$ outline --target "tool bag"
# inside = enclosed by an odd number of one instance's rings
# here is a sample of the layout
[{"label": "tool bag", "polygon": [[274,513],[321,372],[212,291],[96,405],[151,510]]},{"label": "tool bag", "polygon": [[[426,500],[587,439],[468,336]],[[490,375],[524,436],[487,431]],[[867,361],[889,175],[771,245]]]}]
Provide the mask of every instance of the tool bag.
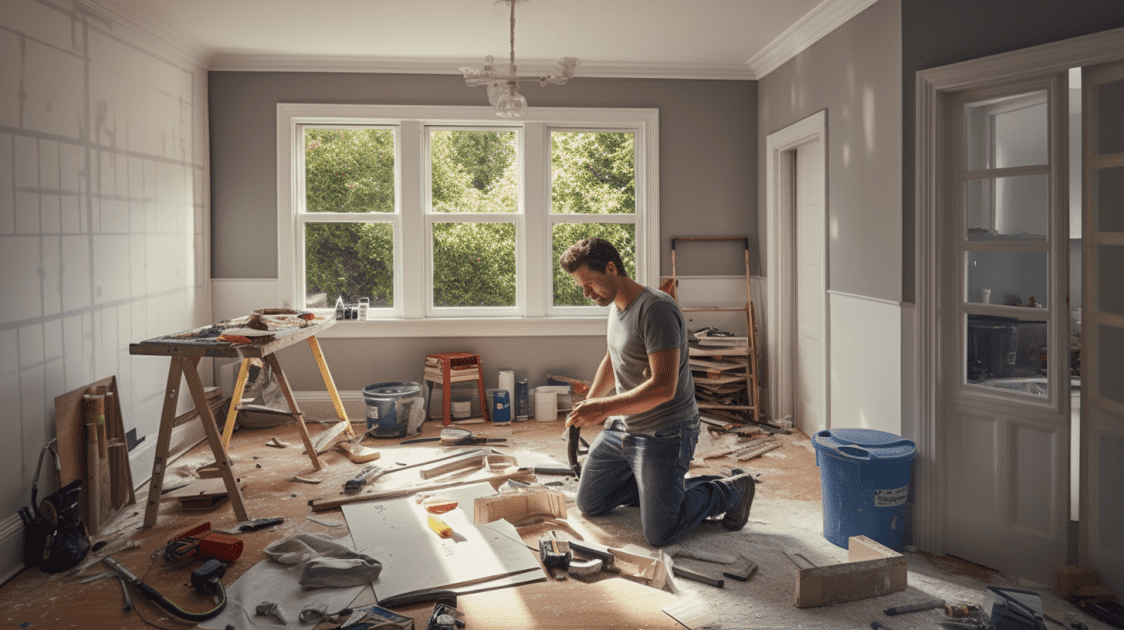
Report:
[{"label": "tool bag", "polygon": [[37,486],[43,459],[48,450],[54,456],[56,471],[60,466],[58,455],[51,442],[41,450],[31,491],[31,506],[20,508],[18,512],[25,526],[24,561],[27,566],[35,566],[48,573],[57,573],[75,566],[85,558],[90,549],[90,541],[85,527],[79,516],[79,504],[82,483],[81,479],[75,480],[46,497],[37,505]]}]

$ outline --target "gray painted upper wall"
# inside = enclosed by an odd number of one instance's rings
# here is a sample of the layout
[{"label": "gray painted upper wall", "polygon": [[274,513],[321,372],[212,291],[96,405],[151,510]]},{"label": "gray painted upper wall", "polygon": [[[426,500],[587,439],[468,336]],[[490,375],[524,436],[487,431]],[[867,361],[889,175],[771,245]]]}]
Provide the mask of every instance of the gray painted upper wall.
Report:
[{"label": "gray painted upper wall", "polygon": [[[212,276],[216,278],[277,278],[276,107],[277,103],[345,103],[441,105],[487,105],[485,89],[467,87],[460,76],[327,73],[213,72],[209,74],[212,213]],[[670,274],[670,240],[671,236],[744,234],[756,241],[757,157],[756,150],[756,82],[749,81],[583,79],[579,76],[564,86],[527,85],[524,91],[531,106],[657,108],[660,115],[660,175],[661,273]],[[702,255],[678,262],[680,275],[744,274],[742,257],[721,255],[709,260]]]},{"label": "gray painted upper wall", "polygon": [[899,0],[885,0],[870,7],[758,81],[758,151],[762,157],[758,166],[758,230],[764,235],[766,226],[765,156],[767,137],[819,111],[826,111],[828,289],[895,301],[901,300],[901,180],[899,176],[902,139],[901,114],[901,49]]},{"label": "gray painted upper wall", "polygon": [[1077,37],[1124,26],[1124,0],[957,0],[901,0],[902,63],[902,123],[904,141],[902,148],[903,259],[902,272],[904,301],[915,302],[915,198],[915,103],[916,73],[922,70]]}]

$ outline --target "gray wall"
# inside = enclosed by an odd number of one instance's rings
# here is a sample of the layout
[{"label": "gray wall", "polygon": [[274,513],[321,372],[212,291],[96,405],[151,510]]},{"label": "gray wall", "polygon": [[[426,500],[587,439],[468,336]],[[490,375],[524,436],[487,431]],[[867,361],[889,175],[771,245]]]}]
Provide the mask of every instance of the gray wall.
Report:
[{"label": "gray wall", "polygon": [[[901,299],[900,245],[901,183],[899,176],[902,139],[900,99],[901,89],[900,49],[900,0],[885,0],[874,5],[764,77],[758,83],[758,153],[764,157],[767,136],[821,110],[827,110],[827,150],[828,283],[831,290],[896,301]],[[758,232],[764,235],[766,223],[765,157],[758,163]]]},{"label": "gray wall", "polygon": [[[440,105],[487,105],[485,89],[466,87],[462,78],[455,76],[316,73],[211,72],[209,81],[212,154],[212,272],[214,278],[273,278],[277,276],[276,157],[276,103],[348,103]],[[670,273],[669,237],[682,235],[737,234],[755,235],[756,223],[752,220],[756,195],[756,83],[749,81],[691,81],[579,78],[563,86],[542,87],[528,83],[523,90],[531,106],[656,108],[660,109],[661,269]],[[732,264],[698,264],[693,273],[744,273],[736,258]]]},{"label": "gray wall", "polygon": [[[438,105],[487,105],[485,90],[467,87],[459,76],[354,74],[211,72],[209,81],[212,179],[212,269],[214,278],[272,279],[277,277],[276,104],[313,102]],[[530,106],[659,108],[660,115],[661,273],[670,274],[670,236],[744,234],[756,242],[757,156],[756,82],[745,81],[595,79],[578,77],[564,86],[525,86]],[[487,387],[495,387],[498,368],[515,368],[518,377],[542,385],[548,372],[590,379],[606,348],[601,335],[580,337],[452,338],[430,339],[325,339],[321,341],[338,387],[348,391],[381,381],[420,380],[424,353],[464,350],[480,354],[485,365]],[[677,260],[679,275],[745,274],[742,253],[716,249],[713,256],[704,251]],[[281,357],[295,390],[320,390],[324,386],[306,348],[295,348]]]},{"label": "gray wall", "polygon": [[1124,0],[987,0],[901,0],[902,76],[902,115],[903,137],[902,154],[903,254],[902,279],[904,300],[915,301],[914,218],[914,171],[915,79],[917,71],[1118,28],[1124,26]]}]

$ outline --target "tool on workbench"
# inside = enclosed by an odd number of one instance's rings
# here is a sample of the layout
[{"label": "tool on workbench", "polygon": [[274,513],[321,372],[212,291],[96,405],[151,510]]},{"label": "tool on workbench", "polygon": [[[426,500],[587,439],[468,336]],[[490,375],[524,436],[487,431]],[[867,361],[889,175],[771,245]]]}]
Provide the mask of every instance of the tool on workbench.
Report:
[{"label": "tool on workbench", "polygon": [[941,608],[945,606],[945,600],[933,600],[925,602],[896,606],[888,608],[883,611],[887,616],[892,616],[907,613]]},{"label": "tool on workbench", "polygon": [[224,562],[233,562],[239,558],[243,549],[243,541],[234,537],[212,531],[208,521],[172,538],[161,551],[165,561],[172,562],[199,557],[218,560]]},{"label": "tool on workbench", "polygon": [[390,468],[374,465],[366,466],[344,484],[344,494],[352,494],[359,492],[363,487],[387,474],[455,458],[477,456],[486,454],[486,450],[475,450],[464,452],[459,452],[421,462]]},{"label": "tool on workbench", "polygon": [[538,541],[541,559],[545,568],[556,580],[564,580],[573,557],[573,553],[567,540],[561,539],[555,530],[542,535]]},{"label": "tool on workbench", "polygon": [[458,427],[444,428],[438,437],[417,438],[404,441],[398,444],[405,445],[438,441],[441,446],[456,446],[507,442],[507,438],[492,438],[484,433],[477,433]]},{"label": "tool on workbench", "polygon": [[227,601],[225,591],[220,581],[225,572],[225,564],[212,558],[191,572],[190,585],[202,594],[215,596],[219,600],[214,609],[201,613],[192,613],[184,610],[130,572],[108,555],[102,561],[120,575],[122,579],[137,588],[139,592],[177,618],[189,621],[199,622],[208,620],[218,615],[225,608]]}]

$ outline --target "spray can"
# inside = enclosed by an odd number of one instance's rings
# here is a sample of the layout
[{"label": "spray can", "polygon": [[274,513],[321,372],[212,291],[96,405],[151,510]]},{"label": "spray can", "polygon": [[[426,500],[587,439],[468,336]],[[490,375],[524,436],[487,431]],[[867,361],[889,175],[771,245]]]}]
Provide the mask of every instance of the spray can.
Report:
[{"label": "spray can", "polygon": [[529,420],[529,384],[527,378],[517,382],[515,386],[515,393],[516,399],[514,402],[515,412],[515,421],[522,422]]}]

